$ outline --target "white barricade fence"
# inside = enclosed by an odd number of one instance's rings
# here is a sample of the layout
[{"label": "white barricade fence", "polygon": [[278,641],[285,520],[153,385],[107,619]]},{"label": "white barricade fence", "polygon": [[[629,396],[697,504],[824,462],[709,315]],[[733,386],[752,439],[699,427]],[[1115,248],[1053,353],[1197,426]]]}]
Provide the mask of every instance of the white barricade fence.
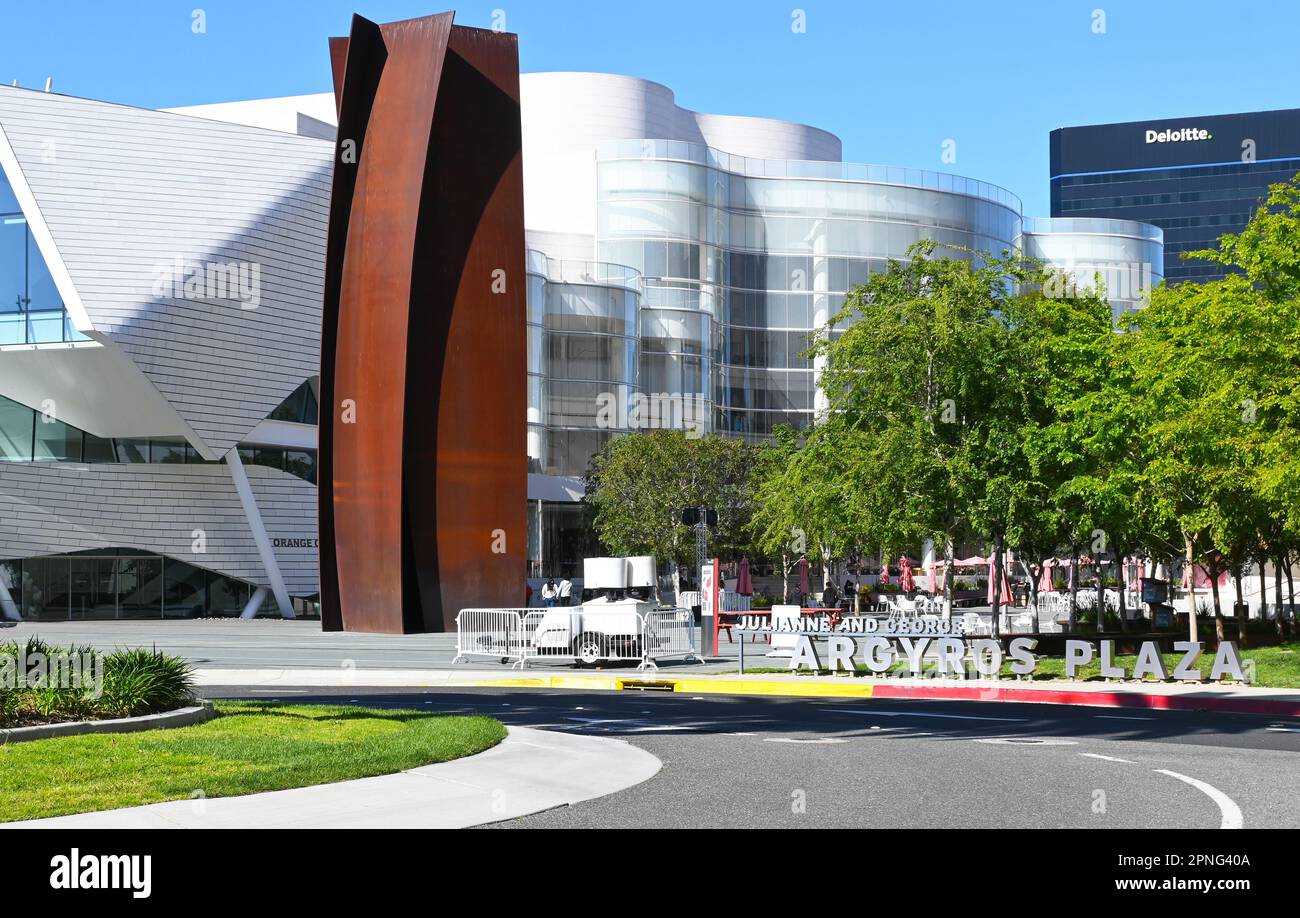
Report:
[{"label": "white barricade fence", "polygon": [[655,659],[680,655],[686,659],[695,659],[702,663],[703,659],[698,653],[694,643],[695,627],[691,610],[678,608],[667,610],[658,610],[647,613],[643,620],[643,649],[644,658],[640,668],[656,668]]},{"label": "white barricade fence", "polygon": [[585,611],[579,608],[524,609],[464,609],[457,616],[457,655],[453,663],[465,662],[472,656],[512,660],[514,668],[525,668],[531,661],[573,661],[585,664],[614,661],[638,661],[638,670],[657,669],[656,659],[678,656],[703,662],[694,645],[695,626],[690,609],[662,609],[643,614],[630,610]]},{"label": "white barricade fence", "polygon": [[487,609],[473,608],[461,610],[457,616],[457,654],[452,664],[463,662],[473,655],[497,658],[502,661],[519,658],[523,651],[522,632],[522,618],[532,610],[525,608],[503,609]]}]

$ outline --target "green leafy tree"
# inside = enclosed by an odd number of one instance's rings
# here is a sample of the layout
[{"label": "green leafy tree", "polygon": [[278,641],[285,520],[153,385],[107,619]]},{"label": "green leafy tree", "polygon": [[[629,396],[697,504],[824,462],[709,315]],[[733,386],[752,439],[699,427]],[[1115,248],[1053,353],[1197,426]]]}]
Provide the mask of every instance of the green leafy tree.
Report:
[{"label": "green leafy tree", "polygon": [[710,534],[710,550],[729,558],[748,548],[749,519],[753,511],[753,471],[757,449],[743,441],[712,436],[690,437],[682,431],[662,429],[628,434],[612,439],[592,460],[586,480],[586,502],[592,509],[596,532],[605,548],[614,555],[651,555],[670,566],[676,591],[680,592],[680,569],[694,563],[695,533],[680,521],[684,508],[707,507],[718,511],[718,526]]}]

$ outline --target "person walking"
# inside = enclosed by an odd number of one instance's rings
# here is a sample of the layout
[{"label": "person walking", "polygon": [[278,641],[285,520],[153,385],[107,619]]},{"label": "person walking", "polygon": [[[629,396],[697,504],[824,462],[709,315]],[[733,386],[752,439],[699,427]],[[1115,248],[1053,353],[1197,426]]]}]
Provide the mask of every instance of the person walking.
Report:
[{"label": "person walking", "polygon": [[558,591],[559,605],[565,607],[570,606],[571,599],[572,583],[568,577],[562,577],[558,587]]},{"label": "person walking", "polygon": [[542,589],[542,598],[546,607],[554,607],[558,594],[557,585],[553,579],[548,579]]}]

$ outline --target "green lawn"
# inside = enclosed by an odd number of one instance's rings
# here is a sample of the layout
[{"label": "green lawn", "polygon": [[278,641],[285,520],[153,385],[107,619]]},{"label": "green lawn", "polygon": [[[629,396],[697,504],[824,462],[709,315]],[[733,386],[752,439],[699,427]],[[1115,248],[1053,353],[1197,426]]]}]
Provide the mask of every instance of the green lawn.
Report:
[{"label": "green lawn", "polygon": [[[1242,649],[1241,654],[1249,677],[1252,660],[1255,670],[1254,686],[1270,688],[1300,688],[1300,642],[1290,642],[1282,645]],[[1064,679],[1064,658],[1039,655],[1034,681]],[[1100,680],[1099,651],[1091,663],[1078,669],[1074,678],[1084,680]],[[1115,664],[1130,672],[1136,660],[1136,655],[1116,655]],[[1206,652],[1200,658],[1197,665],[1207,679],[1213,660],[1213,653]],[[768,666],[747,667],[745,673],[787,673],[788,669]],[[1167,670],[1172,673],[1182,654],[1163,654]],[[906,675],[906,661],[891,666],[890,676]],[[856,664],[856,675],[868,675],[868,669],[860,662]],[[1003,678],[1011,677],[1008,663],[1003,664]],[[801,674],[810,674],[810,669],[801,669]],[[821,674],[829,674],[829,670],[820,670]]]},{"label": "green lawn", "polygon": [[59,815],[188,798],[240,795],[378,775],[458,758],[488,749],[504,739],[507,731],[500,722],[485,716],[451,716],[410,710],[378,710],[355,707],[248,702],[218,702],[218,717],[197,726],[119,735],[91,735],[47,739],[0,746],[0,822]]}]

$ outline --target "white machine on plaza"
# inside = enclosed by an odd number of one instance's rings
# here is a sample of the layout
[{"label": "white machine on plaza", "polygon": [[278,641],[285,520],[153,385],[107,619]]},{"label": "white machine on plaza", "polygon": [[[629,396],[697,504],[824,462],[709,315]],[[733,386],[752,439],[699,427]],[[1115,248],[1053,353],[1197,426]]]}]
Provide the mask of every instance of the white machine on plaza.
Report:
[{"label": "white machine on plaza", "polygon": [[542,613],[536,628],[529,638],[535,656],[573,656],[582,664],[591,664],[604,660],[641,659],[644,617],[657,608],[653,596],[656,573],[654,558],[647,556],[584,558],[584,593],[596,594],[576,608],[555,608]]}]

